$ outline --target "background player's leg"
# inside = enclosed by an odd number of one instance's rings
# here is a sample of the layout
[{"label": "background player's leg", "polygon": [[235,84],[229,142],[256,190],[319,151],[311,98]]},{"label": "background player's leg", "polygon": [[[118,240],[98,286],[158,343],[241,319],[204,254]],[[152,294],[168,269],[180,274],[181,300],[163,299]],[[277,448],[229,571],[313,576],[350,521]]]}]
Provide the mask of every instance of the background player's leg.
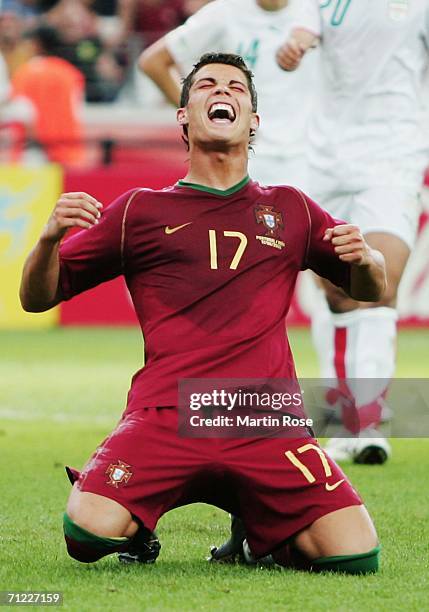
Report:
[{"label": "background player's leg", "polygon": [[140,525],[133,519],[129,511],[114,500],[93,493],[80,491],[75,483],[70,495],[64,520],[64,531],[68,552],[74,558],[83,562],[93,562],[106,555],[127,550]]},{"label": "background player's leg", "polygon": [[[308,301],[307,306],[309,307],[311,319],[311,329],[313,344],[317,354],[319,369],[319,374],[321,378],[331,381],[335,380],[336,376],[334,359],[335,355],[334,348],[334,344],[335,328],[333,318],[333,313],[327,300],[326,289],[322,278],[313,273],[315,289],[311,292],[311,297]],[[316,193],[313,198],[335,218],[349,220],[351,217],[351,209],[353,202],[353,198],[349,195],[344,194],[334,197]],[[335,405],[334,394],[330,394],[327,398],[329,404]],[[347,297],[345,293],[341,291],[341,301]],[[351,309],[355,306],[351,305]]]},{"label": "background player's leg", "polygon": [[334,327],[332,315],[327,302],[324,287],[320,278],[314,275],[314,281],[315,287],[312,296],[311,327],[311,331],[312,339],[318,358],[320,373],[320,377],[325,380],[335,379],[336,375],[334,365]]},{"label": "background player's leg", "polygon": [[[327,448],[332,457],[337,460],[352,458],[359,462],[383,462],[389,453],[389,448],[380,436],[373,431],[379,424],[389,381],[393,376],[395,368],[396,334],[396,325],[397,315],[395,310],[397,289],[410,252],[409,248],[403,240],[391,234],[374,232],[366,235],[366,239],[371,246],[381,251],[385,255],[388,281],[388,289],[380,302],[374,304],[358,303],[347,297],[342,291],[325,281],[328,302],[332,310],[335,329],[334,341],[335,351],[334,361],[337,378],[348,379],[352,402],[343,410],[343,420],[346,429],[354,434],[367,430],[371,436],[349,442],[339,439],[330,443]],[[357,383],[364,379],[374,379],[374,385]]]}]

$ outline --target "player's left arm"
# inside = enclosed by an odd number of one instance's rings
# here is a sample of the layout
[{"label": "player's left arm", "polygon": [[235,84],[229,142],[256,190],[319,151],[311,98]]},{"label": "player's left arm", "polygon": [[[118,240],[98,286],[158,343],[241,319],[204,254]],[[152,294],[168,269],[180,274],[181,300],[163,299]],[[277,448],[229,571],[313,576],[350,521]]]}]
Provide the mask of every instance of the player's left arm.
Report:
[{"label": "player's left arm", "polygon": [[370,247],[365,240],[358,227],[351,224],[343,224],[326,229],[323,240],[332,244],[335,253],[340,260],[350,265],[350,279],[346,286],[341,287],[354,299],[360,301],[379,301],[386,290],[387,284],[385,262],[382,253]]}]

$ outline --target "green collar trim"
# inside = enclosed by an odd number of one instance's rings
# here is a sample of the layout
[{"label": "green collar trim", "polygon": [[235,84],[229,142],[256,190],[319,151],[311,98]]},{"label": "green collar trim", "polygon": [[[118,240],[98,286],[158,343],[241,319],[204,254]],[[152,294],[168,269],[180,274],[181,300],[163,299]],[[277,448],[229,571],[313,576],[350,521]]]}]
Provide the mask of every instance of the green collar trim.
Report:
[{"label": "green collar trim", "polygon": [[188,182],[182,181],[184,180],[179,180],[177,184],[180,187],[185,187],[200,191],[206,192],[214,195],[223,196],[229,196],[237,192],[250,182],[250,178],[247,174],[240,182],[233,186],[225,190],[222,190],[206,186]]}]

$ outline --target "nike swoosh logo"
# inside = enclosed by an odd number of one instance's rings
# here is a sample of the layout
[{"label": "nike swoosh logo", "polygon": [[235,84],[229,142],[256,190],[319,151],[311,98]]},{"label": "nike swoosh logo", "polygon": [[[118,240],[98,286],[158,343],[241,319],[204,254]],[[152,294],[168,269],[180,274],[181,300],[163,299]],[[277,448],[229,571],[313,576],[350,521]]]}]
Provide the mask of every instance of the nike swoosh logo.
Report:
[{"label": "nike swoosh logo", "polygon": [[191,224],[193,222],[190,222],[174,227],[171,228],[168,226],[165,227],[165,234],[170,235],[187,226]]},{"label": "nike swoosh logo", "polygon": [[325,483],[325,487],[327,492],[333,491],[340,485],[344,482],[345,479],[342,479],[332,485],[328,484],[330,483]]}]

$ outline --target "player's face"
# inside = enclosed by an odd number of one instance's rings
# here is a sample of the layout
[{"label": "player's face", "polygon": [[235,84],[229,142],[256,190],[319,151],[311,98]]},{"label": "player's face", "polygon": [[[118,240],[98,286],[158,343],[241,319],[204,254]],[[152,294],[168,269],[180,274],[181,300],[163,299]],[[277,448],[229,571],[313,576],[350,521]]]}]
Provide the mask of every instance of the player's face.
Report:
[{"label": "player's face", "polygon": [[186,108],[178,109],[178,120],[181,125],[187,125],[190,146],[197,144],[211,146],[231,146],[243,143],[247,147],[249,139],[250,130],[256,130],[259,123],[259,118],[252,110],[252,102],[245,74],[238,67],[221,64],[209,64],[201,68],[196,74],[189,93],[189,99]]},{"label": "player's face", "polygon": [[288,0],[257,0],[257,4],[263,8],[264,10],[271,11],[275,11],[279,10],[283,8],[288,4]]}]

